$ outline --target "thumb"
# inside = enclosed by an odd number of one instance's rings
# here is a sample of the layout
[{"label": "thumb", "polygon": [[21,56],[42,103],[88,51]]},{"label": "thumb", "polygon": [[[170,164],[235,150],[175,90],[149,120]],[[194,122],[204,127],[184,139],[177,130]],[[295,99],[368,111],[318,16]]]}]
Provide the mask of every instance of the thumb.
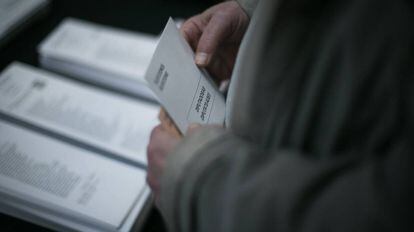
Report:
[{"label": "thumb", "polygon": [[198,43],[195,60],[196,64],[201,67],[205,67],[209,65],[211,60],[220,44],[225,40],[228,35],[228,30],[226,30],[228,22],[221,17],[212,17],[202,34]]}]

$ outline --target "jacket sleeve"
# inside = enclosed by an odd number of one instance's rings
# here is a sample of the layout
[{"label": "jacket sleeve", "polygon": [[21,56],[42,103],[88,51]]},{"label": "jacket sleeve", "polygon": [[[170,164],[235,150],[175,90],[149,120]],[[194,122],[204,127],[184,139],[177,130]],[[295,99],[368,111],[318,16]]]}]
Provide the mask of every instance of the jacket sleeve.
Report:
[{"label": "jacket sleeve", "polygon": [[[402,138],[392,146],[388,154],[381,156],[371,155],[367,157],[358,153],[342,156],[338,156],[325,160],[312,160],[292,150],[265,151],[229,133],[215,130],[205,130],[185,140],[170,157],[169,163],[176,164],[171,166],[164,176],[161,197],[161,209],[171,231],[270,231],[333,231],[412,231],[412,225],[408,210],[412,209],[413,184],[414,174],[412,167],[414,151],[408,137]],[[187,156],[186,162],[182,162],[183,156]],[[181,160],[177,166],[177,160]]]},{"label": "jacket sleeve", "polygon": [[[413,141],[414,95],[412,88],[412,42],[412,35],[404,37],[411,27],[410,20],[400,20],[386,26],[399,27],[404,33],[395,35],[405,40],[396,40],[397,50],[392,46],[386,48],[397,53],[384,53],[388,56],[402,54],[410,54],[407,59],[391,59],[391,68],[381,62],[381,72],[375,72],[367,76],[378,81],[384,78],[398,81],[402,87],[398,99],[390,101],[390,106],[399,105],[395,114],[404,115],[405,120],[401,120],[400,125],[387,136],[386,149],[357,149],[342,150],[342,154],[327,154],[322,157],[317,154],[305,154],[290,147],[269,149],[265,149],[230,131],[207,128],[185,139],[169,157],[167,167],[162,180],[160,207],[170,231],[198,232],[223,231],[313,231],[414,231],[412,216],[414,185],[414,145]],[[376,108],[374,116],[366,117],[378,124],[377,133],[387,133],[382,131],[390,119],[384,116],[384,120],[378,120],[379,115],[387,115],[388,108]],[[393,31],[379,23],[373,30],[377,31],[392,39]],[[358,37],[351,37],[359,46],[374,42]],[[361,63],[364,63],[364,76],[368,72],[366,56],[361,56]],[[373,100],[367,101],[371,104],[382,99],[373,91]],[[360,27],[363,21],[352,20],[360,30],[370,28]],[[393,86],[384,85],[388,97]],[[393,12],[402,12],[398,6]],[[370,17],[378,22],[380,17]],[[377,2],[366,6],[378,6]],[[296,20],[293,25],[299,25],[295,14]],[[397,74],[389,70],[398,70]],[[393,19],[399,15],[392,14]],[[355,28],[353,23],[349,28]],[[381,33],[385,29],[388,33]],[[380,36],[374,37],[379,40]]]},{"label": "jacket sleeve", "polygon": [[251,18],[254,11],[259,0],[236,0],[243,9],[248,15]]}]

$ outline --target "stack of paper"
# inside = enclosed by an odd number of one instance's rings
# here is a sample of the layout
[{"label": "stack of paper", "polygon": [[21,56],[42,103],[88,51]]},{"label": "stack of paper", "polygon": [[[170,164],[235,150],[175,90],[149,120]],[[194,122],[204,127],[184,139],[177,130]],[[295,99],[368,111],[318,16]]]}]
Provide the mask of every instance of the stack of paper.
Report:
[{"label": "stack of paper", "polygon": [[130,231],[141,225],[147,212],[150,192],[145,180],[146,168],[146,149],[152,128],[159,123],[157,117],[159,105],[126,95],[138,96],[153,99],[159,99],[181,132],[185,132],[190,123],[213,124],[223,125],[225,113],[225,99],[207,73],[195,65],[193,51],[180,34],[174,22],[170,19],[161,37],[158,46],[156,37],[122,31],[68,18],[39,46],[41,63],[48,68],[84,81],[73,80],[17,62],[10,65],[0,74],[0,212],[34,222],[59,231]]},{"label": "stack of paper", "polygon": [[13,35],[17,31],[24,25],[33,21],[34,17],[38,15],[45,9],[48,4],[48,0],[0,0],[0,46]]},{"label": "stack of paper", "polygon": [[142,209],[149,192],[145,182],[145,171],[141,169],[119,162],[115,162],[96,153],[60,142],[49,137],[32,132],[6,122],[0,121],[0,130],[2,134],[8,136],[0,136],[0,199],[0,210],[12,215],[22,217],[37,223],[59,223],[56,229],[73,229],[81,231],[126,231],[132,226],[130,222],[126,222],[137,217],[135,208]]},{"label": "stack of paper", "polygon": [[155,100],[153,93],[148,88],[144,79],[145,72],[148,66],[155,49],[157,42],[157,37],[145,34],[128,32],[75,19],[66,19],[61,24],[39,47],[40,61],[43,66],[49,69],[102,86],[135,96],[143,97],[148,99]]},{"label": "stack of paper", "polygon": [[150,193],[145,181],[146,147],[151,129],[158,123],[157,117],[158,107],[150,104],[77,82],[19,63],[14,63],[3,71],[0,78],[0,211],[60,230],[97,231],[129,231],[139,216],[145,213],[143,209]]}]

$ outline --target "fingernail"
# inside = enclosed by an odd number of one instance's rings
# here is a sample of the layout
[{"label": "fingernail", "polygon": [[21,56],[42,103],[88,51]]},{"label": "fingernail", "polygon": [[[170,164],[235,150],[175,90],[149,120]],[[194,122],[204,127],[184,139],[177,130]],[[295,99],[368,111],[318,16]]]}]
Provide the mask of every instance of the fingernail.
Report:
[{"label": "fingernail", "polygon": [[201,52],[200,52],[196,54],[195,61],[196,64],[202,66],[206,66],[208,64],[209,58],[209,54]]}]

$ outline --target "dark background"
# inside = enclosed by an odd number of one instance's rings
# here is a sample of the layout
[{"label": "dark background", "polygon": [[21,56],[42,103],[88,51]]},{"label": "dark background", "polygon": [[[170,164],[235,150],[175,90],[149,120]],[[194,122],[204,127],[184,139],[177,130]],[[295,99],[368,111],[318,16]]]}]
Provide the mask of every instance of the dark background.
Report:
[{"label": "dark background", "polygon": [[[38,56],[36,50],[39,43],[66,17],[73,17],[128,30],[144,32],[154,34],[159,34],[170,16],[182,18],[186,18],[201,12],[216,2],[218,0],[55,0],[51,2],[50,7],[46,15],[27,27],[14,37],[0,49],[0,70],[3,70],[7,65],[16,60],[36,66],[38,66]],[[0,231],[50,231],[41,227],[4,215],[0,214]],[[165,231],[161,217],[157,211],[153,208],[144,226],[143,231]]]}]

